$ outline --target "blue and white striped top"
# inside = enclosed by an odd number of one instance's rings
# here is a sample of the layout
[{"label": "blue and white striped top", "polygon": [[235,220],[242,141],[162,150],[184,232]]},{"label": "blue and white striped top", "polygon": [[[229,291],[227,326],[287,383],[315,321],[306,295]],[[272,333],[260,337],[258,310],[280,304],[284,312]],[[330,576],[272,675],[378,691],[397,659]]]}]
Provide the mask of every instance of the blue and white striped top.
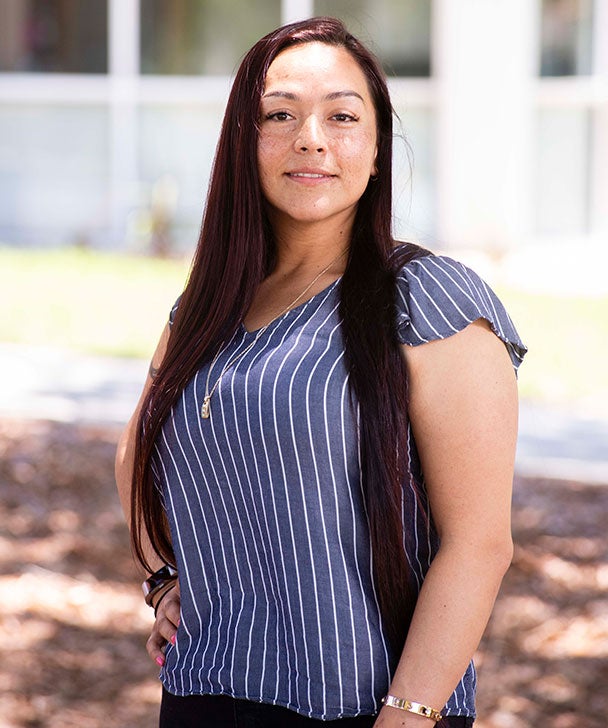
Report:
[{"label": "blue and white striped top", "polygon": [[[165,500],[180,578],[182,613],[175,646],[169,645],[161,678],[166,689],[175,694],[222,694],[284,706],[310,717],[328,720],[377,712],[398,657],[388,651],[374,590],[368,529],[362,499],[357,428],[351,410],[339,313],[339,280],[270,324],[252,348],[225,373],[211,401],[211,418],[200,418],[209,364],[204,365],[183,392],[162,429],[153,460],[153,473]],[[398,335],[401,342],[412,346],[451,335],[482,316],[507,346],[516,368],[526,351],[500,301],[476,274],[450,258],[430,256],[406,264],[398,277]],[[412,490],[405,484],[403,518],[409,559],[420,585],[438,546]],[[474,715],[475,672],[472,663],[444,709],[450,715]],[[257,335],[241,326],[213,365],[210,381],[213,385],[226,362],[248,347]],[[423,483],[413,438],[409,435],[412,476]]]}]

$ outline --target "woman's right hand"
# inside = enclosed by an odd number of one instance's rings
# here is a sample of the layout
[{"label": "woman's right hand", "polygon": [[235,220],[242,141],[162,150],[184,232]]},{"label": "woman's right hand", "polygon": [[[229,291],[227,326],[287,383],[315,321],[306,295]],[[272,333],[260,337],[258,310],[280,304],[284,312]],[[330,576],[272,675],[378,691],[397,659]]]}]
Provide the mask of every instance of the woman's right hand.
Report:
[{"label": "woman's right hand", "polygon": [[146,645],[147,651],[152,660],[162,667],[165,662],[164,652],[168,643],[175,644],[175,636],[179,625],[181,601],[180,596],[179,583],[176,579],[174,586],[163,596],[156,609],[156,616],[152,631]]}]

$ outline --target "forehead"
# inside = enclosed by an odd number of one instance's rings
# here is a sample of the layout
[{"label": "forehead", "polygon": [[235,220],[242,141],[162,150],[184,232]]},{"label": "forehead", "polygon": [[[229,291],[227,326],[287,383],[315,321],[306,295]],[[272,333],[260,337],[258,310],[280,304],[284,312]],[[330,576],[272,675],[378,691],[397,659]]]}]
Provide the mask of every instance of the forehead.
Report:
[{"label": "forehead", "polygon": [[356,91],[371,103],[371,98],[365,74],[350,52],[342,47],[319,42],[313,42],[296,45],[281,52],[271,64],[266,75],[264,91],[266,93],[279,87],[284,87],[295,86],[300,93],[304,90],[337,91],[347,88]]}]

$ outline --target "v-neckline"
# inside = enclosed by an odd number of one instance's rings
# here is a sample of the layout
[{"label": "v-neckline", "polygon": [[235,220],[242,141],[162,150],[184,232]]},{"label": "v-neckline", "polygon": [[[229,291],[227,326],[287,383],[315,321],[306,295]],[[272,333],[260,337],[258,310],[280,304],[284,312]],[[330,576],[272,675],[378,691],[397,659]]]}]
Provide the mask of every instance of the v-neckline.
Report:
[{"label": "v-neckline", "polygon": [[281,315],[271,320],[266,324],[251,330],[247,329],[243,321],[241,321],[240,326],[241,329],[247,337],[259,335],[264,329],[269,329],[279,322],[288,318],[293,312],[297,312],[319,297],[329,292],[342,279],[342,275],[339,275],[334,281],[318,292],[309,298],[290,309]]}]

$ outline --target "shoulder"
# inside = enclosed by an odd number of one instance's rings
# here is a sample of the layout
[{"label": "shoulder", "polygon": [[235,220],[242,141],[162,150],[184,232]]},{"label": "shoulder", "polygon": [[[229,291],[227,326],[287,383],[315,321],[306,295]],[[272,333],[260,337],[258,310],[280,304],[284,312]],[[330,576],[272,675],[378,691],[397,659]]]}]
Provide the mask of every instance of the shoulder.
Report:
[{"label": "shoulder", "polygon": [[411,304],[439,309],[462,308],[459,304],[463,304],[480,295],[495,295],[477,273],[462,263],[447,256],[428,253],[414,258],[397,267],[396,276],[399,296],[407,310]]},{"label": "shoulder", "polygon": [[408,260],[396,268],[396,304],[397,332],[400,343],[415,347],[439,339],[445,339],[463,330],[472,323],[480,319],[487,321],[491,329],[506,346],[515,368],[520,364],[526,352],[526,348],[503,304],[488,284],[474,271],[462,263],[449,257],[430,253]]}]

